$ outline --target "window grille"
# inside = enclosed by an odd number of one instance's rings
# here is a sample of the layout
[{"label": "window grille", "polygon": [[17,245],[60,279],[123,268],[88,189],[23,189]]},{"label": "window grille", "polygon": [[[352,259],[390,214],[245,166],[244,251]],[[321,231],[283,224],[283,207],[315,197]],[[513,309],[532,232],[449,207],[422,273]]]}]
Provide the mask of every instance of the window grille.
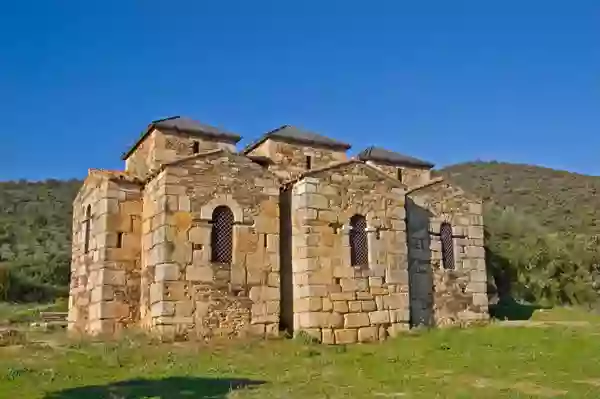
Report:
[{"label": "window grille", "polygon": [[443,268],[447,270],[455,270],[454,251],[454,247],[453,238],[452,227],[449,223],[445,222],[440,225],[440,237],[442,249],[442,260]]},{"label": "window grille", "polygon": [[368,244],[366,228],[367,226],[365,217],[361,215],[354,215],[350,220],[350,225],[351,227],[349,235],[351,255],[351,266],[368,265]]},{"label": "window grille", "polygon": [[232,212],[227,206],[220,206],[214,209],[212,216],[211,243],[212,252],[211,253],[211,261],[215,263],[231,264],[232,260],[233,228],[234,217]]}]

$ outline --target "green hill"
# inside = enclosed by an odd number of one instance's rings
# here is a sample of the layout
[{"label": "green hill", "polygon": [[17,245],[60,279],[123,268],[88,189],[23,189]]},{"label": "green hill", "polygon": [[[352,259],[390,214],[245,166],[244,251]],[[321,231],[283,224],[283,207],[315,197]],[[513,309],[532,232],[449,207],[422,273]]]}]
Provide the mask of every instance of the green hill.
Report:
[{"label": "green hill", "polygon": [[[600,189],[600,178],[533,166],[491,162],[472,162],[451,166],[436,172],[445,176],[465,189],[482,197],[486,203],[486,240],[489,268],[492,279],[490,290],[532,300],[553,303],[587,303],[595,301],[600,255],[595,235],[600,233],[600,203],[595,195]],[[70,257],[71,204],[82,181],[77,180],[61,181],[50,180],[42,182],[0,182],[0,300],[40,300],[49,299],[67,292]]]},{"label": "green hill", "polygon": [[589,234],[600,234],[600,201],[597,196],[600,192],[600,177],[590,176],[535,166],[492,162],[472,162],[450,166],[439,172],[465,189],[479,195],[487,202],[492,202],[503,207],[510,207],[535,219],[537,223],[553,231],[564,231]]},{"label": "green hill", "polygon": [[448,167],[438,172],[461,187],[480,196],[485,202],[486,243],[488,271],[492,275],[490,291],[497,290],[500,296],[512,296],[549,305],[560,303],[573,304],[578,303],[595,304],[600,286],[600,249],[597,236],[600,232],[600,203],[595,194],[600,191],[600,178],[535,166],[492,162],[471,162]]},{"label": "green hill", "polygon": [[0,183],[0,267],[0,299],[21,300],[45,300],[65,293],[69,278],[72,202],[81,184],[79,180],[59,181],[54,179],[41,182],[28,182],[24,181]]}]

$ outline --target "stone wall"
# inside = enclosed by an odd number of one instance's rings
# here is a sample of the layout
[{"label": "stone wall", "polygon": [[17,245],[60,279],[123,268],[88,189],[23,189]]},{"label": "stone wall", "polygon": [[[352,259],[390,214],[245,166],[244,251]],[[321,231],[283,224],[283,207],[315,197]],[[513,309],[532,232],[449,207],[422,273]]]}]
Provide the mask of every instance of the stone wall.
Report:
[{"label": "stone wall", "polygon": [[[249,333],[262,336],[277,334],[279,323],[279,226],[278,207],[279,183],[274,176],[246,158],[222,150],[193,157],[169,166],[147,185],[144,201],[143,244],[143,285],[149,287],[142,294],[142,317],[144,325],[166,338],[187,337],[208,337],[216,335],[237,335]],[[211,221],[213,209],[223,205],[229,207],[234,214],[233,241],[233,259],[231,265],[211,263]]]},{"label": "stone wall", "polygon": [[151,170],[155,167],[154,160],[154,156],[156,145],[156,130],[145,138],[129,156],[125,161],[125,171],[142,179],[145,179],[149,174]]},{"label": "stone wall", "polygon": [[[86,178],[73,203],[72,250],[69,301],[68,327],[70,331],[83,333],[87,332],[89,320],[89,306],[91,299],[91,292],[94,287],[93,283],[90,279],[91,272],[99,269],[100,259],[100,250],[99,245],[104,232],[98,229],[100,220],[107,216],[99,214],[102,199],[106,194],[108,181],[98,176],[91,175]],[[90,233],[89,249],[86,255],[84,250],[86,210],[89,204],[91,210]]]},{"label": "stone wall", "polygon": [[[158,263],[168,263],[166,240],[158,240],[152,233],[156,231],[163,225],[167,223],[165,210],[164,198],[166,198],[165,187],[165,172],[161,171],[158,175],[147,181],[143,191],[142,202],[142,224],[141,239],[140,270],[140,325],[142,329],[149,330],[153,327],[150,293],[154,283],[155,270]],[[159,208],[159,200],[163,201],[161,204],[162,209]]]},{"label": "stone wall", "polygon": [[[94,334],[110,334],[137,322],[139,311],[139,254],[141,223],[140,215],[141,207],[141,187],[134,179],[120,177],[109,172],[92,172],[82,187],[74,202],[73,244],[69,309],[69,330]],[[85,214],[87,205],[91,205],[90,241],[88,254],[84,253],[85,239]]]},{"label": "stone wall", "polygon": [[269,166],[269,170],[278,176],[283,179],[294,179],[302,173],[307,172],[306,163],[306,157],[311,156],[311,168],[314,169],[325,167],[338,162],[347,160],[346,152],[342,150],[334,150],[327,148],[312,147],[307,145],[290,143],[272,139],[268,139],[246,155],[255,156],[264,156],[269,158],[273,161],[273,165]]},{"label": "stone wall", "polygon": [[[411,299],[412,323],[439,326],[467,323],[488,318],[487,280],[485,260],[483,219],[481,201],[467,196],[463,191],[444,182],[438,182],[409,193],[406,204],[409,240],[409,267],[411,283]],[[445,270],[442,265],[442,247],[439,234],[442,222],[449,222],[452,227],[454,248],[455,270]]]},{"label": "stone wall", "polygon": [[126,171],[135,174],[141,178],[145,178],[159,168],[161,164],[165,164],[171,162],[193,155],[194,143],[198,143],[199,152],[216,149],[226,149],[235,153],[235,143],[231,142],[221,141],[215,138],[192,136],[181,133],[157,130],[156,129],[150,134],[144,140],[129,157],[126,161]]},{"label": "stone wall", "polygon": [[367,164],[378,168],[392,178],[398,180],[398,170],[400,169],[402,178],[401,182],[410,188],[420,186],[430,181],[431,177],[430,169],[404,166],[389,165],[372,161],[367,161]]},{"label": "stone wall", "polygon": [[[379,340],[408,328],[409,316],[409,303],[406,238],[405,229],[404,188],[378,171],[357,161],[312,174],[296,183],[293,188],[292,199],[293,296],[294,332],[304,331],[326,344],[343,344]],[[368,229],[369,266],[350,266],[349,220],[356,213],[366,217]],[[334,227],[341,227],[336,233]]]}]

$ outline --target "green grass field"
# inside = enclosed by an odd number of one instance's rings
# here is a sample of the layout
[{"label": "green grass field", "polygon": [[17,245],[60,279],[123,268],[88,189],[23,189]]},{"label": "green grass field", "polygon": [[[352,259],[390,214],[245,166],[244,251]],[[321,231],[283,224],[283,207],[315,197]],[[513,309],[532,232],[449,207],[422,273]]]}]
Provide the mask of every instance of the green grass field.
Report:
[{"label": "green grass field", "polygon": [[600,398],[600,318],[575,311],[562,309],[535,313],[533,320],[575,320],[586,324],[534,327],[501,327],[497,325],[467,329],[432,330],[413,333],[382,343],[341,347],[331,347],[294,340],[212,342],[207,344],[192,343],[158,344],[141,337],[131,336],[121,340],[102,343],[68,341],[62,334],[30,336],[31,342],[42,337],[45,342],[0,348],[0,398],[35,398],[58,399],[91,398],[427,398]]},{"label": "green grass field", "polygon": [[67,311],[68,309],[66,299],[53,303],[33,305],[29,304],[16,304],[0,302],[0,326],[4,324],[12,324],[27,323],[36,320],[41,312]]}]

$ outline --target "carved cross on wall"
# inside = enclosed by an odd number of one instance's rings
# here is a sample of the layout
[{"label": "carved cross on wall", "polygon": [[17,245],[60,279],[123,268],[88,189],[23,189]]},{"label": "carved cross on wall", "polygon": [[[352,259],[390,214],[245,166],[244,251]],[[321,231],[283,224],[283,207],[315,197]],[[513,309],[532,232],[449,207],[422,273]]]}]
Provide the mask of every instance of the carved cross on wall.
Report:
[{"label": "carved cross on wall", "polygon": [[343,223],[339,222],[339,219],[334,222],[331,222],[327,225],[333,229],[334,234],[338,234],[338,231],[343,227]]},{"label": "carved cross on wall", "polygon": [[377,226],[379,227],[375,227],[370,230],[375,232],[375,237],[378,241],[381,237],[381,231],[386,231],[390,230],[389,228],[385,227]]}]

